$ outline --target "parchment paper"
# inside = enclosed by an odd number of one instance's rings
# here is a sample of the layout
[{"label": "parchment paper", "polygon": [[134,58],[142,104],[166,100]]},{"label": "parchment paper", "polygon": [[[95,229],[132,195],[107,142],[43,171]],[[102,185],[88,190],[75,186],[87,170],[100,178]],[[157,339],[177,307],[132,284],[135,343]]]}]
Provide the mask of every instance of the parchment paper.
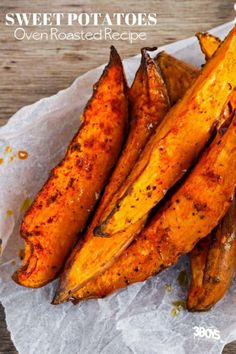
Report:
[{"label": "parchment paper", "polygon": [[[118,353],[163,354],[196,354],[201,353],[215,354],[220,353],[227,342],[236,339],[236,280],[232,285],[225,298],[210,311],[205,313],[190,313],[173,305],[173,301],[186,299],[186,288],[179,285],[177,278],[180,271],[188,269],[187,258],[182,258],[176,266],[145,282],[133,285],[104,299],[83,302],[76,306],[69,303],[58,306],[51,305],[56,282],[38,290],[27,289],[16,285],[11,279],[11,275],[19,263],[19,251],[23,246],[19,236],[18,228],[24,212],[31,200],[47,178],[50,170],[61,159],[70,140],[80,125],[80,114],[92,91],[92,86],[101,75],[102,66],[76,79],[72,86],[56,95],[39,101],[18,111],[0,131],[0,237],[2,241],[1,247],[3,252],[0,268],[0,300],[5,307],[7,324],[13,341],[20,354],[64,354],[85,353],[92,354],[100,353],[114,354]],[[160,48],[195,65],[200,65],[204,60],[195,38],[191,38]],[[140,55],[123,61],[128,80],[130,83],[139,64]],[[195,336],[195,326],[219,330],[220,339]],[[223,39],[234,23],[229,23],[211,31]]]}]

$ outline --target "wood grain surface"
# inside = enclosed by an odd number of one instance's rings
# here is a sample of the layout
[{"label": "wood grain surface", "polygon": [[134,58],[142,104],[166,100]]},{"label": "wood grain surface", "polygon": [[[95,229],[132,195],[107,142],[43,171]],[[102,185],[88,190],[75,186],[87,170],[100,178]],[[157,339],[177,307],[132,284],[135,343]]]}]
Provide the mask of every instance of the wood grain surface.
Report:
[{"label": "wood grain surface", "polygon": [[[87,0],[56,0],[52,1],[44,0],[1,0],[0,5],[0,104],[0,125],[5,124],[11,115],[15,113],[18,109],[43,97],[49,96],[70,85],[76,77],[106,62],[109,54],[110,41],[45,41],[37,41],[29,40],[17,41],[13,35],[15,27],[5,26],[5,13],[26,12],[99,12],[103,13],[126,12],[158,12],[158,24],[154,27],[144,28],[148,38],[145,42],[139,41],[132,44],[121,40],[115,44],[123,59],[137,54],[142,46],[157,46],[165,44],[194,35],[198,31],[203,31],[231,20],[236,16],[234,9],[234,0],[167,0],[163,1],[149,0],[129,0],[123,1]],[[4,310],[0,304],[0,354],[17,353],[11,341],[9,333],[6,328]],[[226,346],[223,352],[225,354],[236,354],[236,341]],[[114,31],[118,30],[123,31],[130,30],[126,27],[113,27]],[[78,27],[72,26],[70,32],[79,31]],[[68,27],[61,27],[61,31],[68,31]],[[86,30],[94,31],[93,27],[87,27]],[[140,28],[133,28],[132,31],[140,31]],[[42,31],[42,27],[34,30]],[[33,29],[29,27],[27,32]]]}]

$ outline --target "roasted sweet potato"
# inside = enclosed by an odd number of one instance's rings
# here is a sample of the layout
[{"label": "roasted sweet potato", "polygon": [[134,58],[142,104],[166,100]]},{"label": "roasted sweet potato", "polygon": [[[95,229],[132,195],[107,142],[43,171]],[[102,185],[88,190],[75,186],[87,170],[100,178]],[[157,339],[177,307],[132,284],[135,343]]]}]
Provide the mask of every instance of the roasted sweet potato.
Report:
[{"label": "roasted sweet potato", "polygon": [[230,285],[235,271],[236,263],[236,204],[235,198],[228,212],[218,227],[207,237],[198,243],[190,254],[192,277],[191,285],[188,293],[187,306],[189,310],[196,311],[208,310],[220,300],[224,296]]},{"label": "roasted sweet potato", "polygon": [[230,205],[236,183],[236,116],[227,130],[219,130],[218,134],[210,146],[205,152],[191,172],[180,187],[156,214],[151,221],[129,247],[111,267],[95,279],[90,281],[83,287],[71,295],[78,301],[86,298],[103,297],[118,289],[135,282],[144,281],[149,277],[174,264],[180,256],[192,250],[197,241],[206,236],[215,227],[225,214]]},{"label": "roasted sweet potato", "polygon": [[[197,72],[201,71],[184,62],[173,57],[165,52],[162,52],[156,56],[155,60],[160,68],[166,82],[169,88],[168,92],[170,99],[173,103],[176,98],[180,100],[187,90],[190,85],[194,82]],[[89,289],[94,287],[96,290],[96,286],[100,284],[99,283],[96,278],[88,282],[83,289],[78,290],[78,299],[83,298],[83,294],[90,296],[90,294],[94,292]],[[134,93],[132,96],[134,97],[132,104],[135,108],[136,98],[140,90],[139,89],[142,78],[141,77],[141,66],[136,75],[134,83],[137,81],[137,83],[132,86]],[[94,218],[90,228],[90,232],[98,220],[99,219]],[[76,292],[73,296],[74,300],[77,298]],[[205,45],[207,45],[207,41],[205,41]],[[99,293],[96,295],[99,296]]]},{"label": "roasted sweet potato", "polygon": [[[100,253],[100,247],[103,243],[103,239],[97,238],[93,236],[93,230],[107,206],[111,203],[115,194],[130,172],[145,145],[157,126],[163,118],[169,108],[169,100],[164,82],[159,73],[156,64],[143,49],[141,63],[136,75],[130,91],[131,111],[131,129],[121,156],[112,175],[93,219],[85,236],[85,243],[83,248],[80,253],[80,243],[73,251],[66,264],[65,269],[61,277],[60,286],[54,301],[55,304],[60,302],[69,296],[69,292],[73,287],[77,286],[77,281],[80,281],[80,264],[83,262],[90,265],[86,268],[91,271],[91,265],[93,272],[103,267],[104,257],[103,253]],[[133,238],[136,233],[136,229],[142,228],[141,222],[125,231],[124,235],[121,234],[117,240],[122,244],[122,237],[124,240],[123,248],[128,245],[130,237]],[[107,240],[106,255],[115,249],[115,240]],[[91,256],[96,257],[96,262],[89,264]],[[119,252],[123,251],[121,246]],[[83,269],[81,273],[85,273]]]},{"label": "roasted sweet potato", "polygon": [[204,275],[205,266],[207,261],[208,252],[211,244],[212,236],[211,234],[206,237],[202,239],[198,242],[190,253],[191,275],[191,285],[188,294],[188,309],[190,310],[196,306],[198,301],[198,295],[202,289],[202,287]]},{"label": "roasted sweet potato", "polygon": [[162,123],[157,129],[155,134],[144,150],[126,182],[122,187],[117,197],[116,203],[111,205],[107,215],[103,218],[101,223],[93,230],[96,236],[112,236],[126,229],[130,224],[134,225],[139,220],[149,213],[152,208],[161,200],[166,193],[187,170],[196,156],[203,148],[211,135],[213,128],[217,121],[223,106],[236,84],[236,58],[234,54],[236,49],[236,28],[233,28],[213,57],[207,63],[202,70],[200,75],[187,92],[182,101],[178,102],[169,112]]},{"label": "roasted sweet potato", "polygon": [[182,98],[187,90],[193,83],[199,74],[200,70],[197,68],[174,57],[163,51],[158,54],[155,58],[155,60],[160,68],[163,78],[167,87],[168,92],[170,99],[171,105],[174,105],[178,100]]},{"label": "roasted sweet potato", "polygon": [[122,65],[120,58],[114,47],[112,47],[110,60],[94,90],[92,97],[88,103],[81,118],[83,122],[82,126],[69,145],[66,155],[62,162],[52,170],[50,177],[36,197],[34,203],[25,215],[21,228],[21,235],[25,242],[25,255],[22,267],[14,273],[13,278],[17,283],[29,287],[39,287],[53,280],[61,269],[69,252],[76,242],[77,234],[82,231],[109,174],[118,156],[126,132],[128,107],[127,96],[127,88]]},{"label": "roasted sweet potato", "polygon": [[[169,99],[166,87],[164,82],[158,71],[158,69],[155,63],[148,54],[145,48],[142,51],[141,63],[136,75],[133,83],[130,89],[131,128],[126,143],[108,184],[105,189],[104,195],[99,205],[97,214],[101,215],[102,211],[110,203],[111,199],[125,180],[129,174],[144,147],[158,125],[166,114],[170,107]],[[95,217],[93,223],[95,227],[98,220],[98,216]],[[97,220],[95,224],[95,219]]]},{"label": "roasted sweet potato", "polygon": [[[162,51],[154,58],[160,69],[161,73],[166,85],[170,99],[171,105],[173,105],[182,98],[187,90],[193,83],[196,79],[200,72],[200,69],[190,64],[176,58],[172,56],[164,51]],[[214,36],[207,33],[196,33],[202,52],[206,55],[206,59],[209,60],[218,48],[221,43],[220,39]]]},{"label": "roasted sweet potato", "polygon": [[200,32],[196,34],[196,38],[197,37],[202,51],[205,56],[206,61],[208,61],[216,51],[220,45],[221,44],[221,40],[219,38],[212,35],[208,33],[200,33]]}]

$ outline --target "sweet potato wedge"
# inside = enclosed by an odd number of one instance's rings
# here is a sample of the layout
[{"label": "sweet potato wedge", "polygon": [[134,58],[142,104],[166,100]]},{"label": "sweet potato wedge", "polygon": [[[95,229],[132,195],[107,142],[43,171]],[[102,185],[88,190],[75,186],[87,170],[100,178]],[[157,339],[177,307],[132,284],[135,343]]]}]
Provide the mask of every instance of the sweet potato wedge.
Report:
[{"label": "sweet potato wedge", "polygon": [[142,50],[141,63],[129,92],[130,100],[131,127],[124,148],[107,185],[103,196],[98,208],[97,215],[94,219],[93,223],[95,228],[98,218],[98,214],[101,215],[106,206],[110,203],[111,199],[118,190],[129,174],[140,154],[150,137],[166,114],[170,107],[169,98],[165,84],[154,61],[149,56],[145,48]]},{"label": "sweet potato wedge", "polygon": [[191,276],[191,284],[188,293],[188,298],[187,302],[188,304],[187,306],[189,310],[197,305],[199,293],[201,292],[203,283],[204,273],[205,267],[207,260],[208,253],[211,243],[212,239],[212,235],[211,234],[206,237],[202,239],[198,242],[190,253]]},{"label": "sweet potato wedge", "polygon": [[[214,126],[218,118],[223,104],[230,94],[232,90],[232,86],[226,85],[222,77],[222,68],[229,68],[224,72],[228,73],[227,79],[232,80],[228,69],[231,68],[233,55],[232,52],[236,44],[235,37],[235,29],[229,35],[221,49],[214,58],[214,60],[209,62],[205,67],[201,76],[202,78],[198,85],[193,85],[194,90],[191,88],[185,98],[184,102],[189,105],[190,115],[186,114],[186,110],[180,104],[176,105],[174,111],[178,113],[177,117],[181,120],[180,128],[186,124],[187,131],[192,132],[191,136],[197,138],[193,147],[189,142],[190,139],[185,135],[188,142],[187,146],[191,149],[191,161],[185,144],[184,143],[185,156],[183,165],[177,166],[180,173],[179,177],[183,174],[182,167],[189,165],[192,160],[205,144],[211,135],[211,130]],[[73,262],[67,264],[66,271],[61,279],[60,285],[53,303],[59,303],[69,298],[72,293],[84,286],[87,282],[103,272],[114,263],[124,249],[128,246],[132,239],[130,232],[119,232],[113,235],[112,240],[105,239],[97,241],[98,248],[94,248],[94,243],[90,240],[85,244],[80,253],[79,261],[76,268],[72,266]],[[147,157],[140,160],[136,166],[135,173],[130,175],[128,180],[130,183],[130,176],[134,180],[139,177],[149,159],[150,151],[150,147],[155,146],[156,133],[148,142],[142,156]],[[164,119],[165,123],[161,123],[161,129],[157,128],[157,133],[166,131],[166,136],[164,135],[161,142],[169,135],[173,138],[168,142],[176,142],[176,136],[177,126],[173,122],[175,114],[167,114],[168,120]],[[138,224],[142,227],[148,213],[139,217],[137,222],[133,223],[128,223],[127,231]],[[152,188],[148,185],[147,191],[151,193],[156,191],[156,185]],[[218,78],[221,90],[215,88],[215,82]],[[162,155],[162,147],[158,145],[157,154]],[[199,118],[192,121],[185,117],[196,117]],[[137,227],[133,232],[133,237],[139,232]],[[208,100],[212,101],[214,96],[214,104],[209,104]],[[173,145],[178,148],[180,142],[177,138],[178,144]],[[97,235],[101,234],[101,228],[98,229]],[[212,117],[212,112],[216,115],[213,121]],[[206,97],[202,97],[203,93],[207,93]],[[207,113],[208,106],[212,109]],[[113,211],[114,212],[119,211],[119,207]],[[173,171],[169,174],[173,177]],[[215,95],[211,96],[214,90]],[[195,133],[200,131],[200,135]],[[173,155],[175,151],[170,151]],[[191,130],[193,124],[194,130]],[[172,161],[171,155],[169,160]],[[183,121],[182,117],[186,118]],[[192,124],[189,125],[189,120]],[[180,153],[180,158],[183,159]],[[212,79],[214,83],[212,86]],[[195,100],[191,97],[195,97]]]},{"label": "sweet potato wedge", "polygon": [[40,287],[54,279],[64,264],[66,258],[77,239],[77,234],[83,230],[89,215],[92,210],[108,176],[118,156],[126,132],[128,111],[127,88],[122,65],[120,58],[114,47],[111,47],[110,61],[99,81],[94,87],[94,92],[85,109],[81,118],[83,122],[81,127],[70,144],[62,162],[52,170],[50,177],[36,197],[35,201],[24,217],[21,228],[21,235],[25,242],[25,255],[22,267],[14,273],[13,278],[18,284],[30,287]]},{"label": "sweet potato wedge", "polygon": [[[170,99],[171,105],[173,105],[182,98],[187,90],[193,83],[196,79],[200,72],[200,69],[190,64],[176,58],[172,56],[164,51],[162,51],[154,58],[160,69],[161,73],[166,85]],[[207,33],[196,33],[202,52],[206,55],[206,60],[210,59],[212,55],[216,52],[221,43],[220,39],[214,36]]]},{"label": "sweet potato wedge", "polygon": [[160,68],[162,76],[165,82],[168,92],[170,99],[171,105],[173,105],[182,98],[187,90],[193,83],[199,74],[200,71],[199,68],[195,67],[176,58],[163,51],[162,51],[154,59]]},{"label": "sweet potato wedge", "polygon": [[94,231],[96,236],[111,236],[126,229],[130,224],[134,224],[150,212],[153,207],[158,204],[166,193],[188,169],[194,159],[203,148],[211,135],[212,130],[218,119],[223,106],[236,84],[236,59],[234,53],[236,49],[236,28],[233,28],[213,57],[207,63],[194,83],[187,92],[182,101],[178,102],[169,112],[156,131],[155,135],[147,145],[129,177],[120,190],[115,205],[112,205],[108,213]]},{"label": "sweet potato wedge", "polygon": [[[210,59],[212,55],[214,55],[216,51],[219,47],[221,43],[220,39],[214,36],[207,33],[197,33],[196,35],[198,39],[201,49],[203,53],[207,53],[207,60],[209,60]],[[225,104],[223,111],[221,115],[221,119],[219,123],[219,127],[222,121],[223,123],[231,114],[234,109],[236,109],[236,95],[234,91],[231,96],[229,101]]]},{"label": "sweet potato wedge", "polygon": [[114,264],[102,274],[71,295],[78,301],[87,298],[103,297],[118,289],[126,286],[135,282],[143,281],[175,263],[181,255],[189,252],[199,240],[209,234],[222,218],[230,206],[236,183],[236,115],[226,132],[219,130],[218,134],[207,150],[203,154],[196,165],[180,187],[156,214],[151,221]]},{"label": "sweet potato wedge", "polygon": [[[165,52],[162,52],[154,58],[160,68],[164,78],[165,84],[170,83],[166,86],[169,88],[168,93],[171,100],[173,104],[175,99],[180,100],[187,90],[195,80],[197,74],[200,70],[184,62],[173,57]],[[90,296],[90,295],[99,297],[99,292],[96,288],[99,284],[99,280],[97,282],[96,278],[90,281],[89,281],[87,285],[78,291],[78,299],[83,298],[83,293],[85,298]],[[141,82],[140,67],[136,75],[135,81],[137,81],[137,84],[132,86],[135,93],[137,94],[133,94],[134,99],[132,105],[135,105],[136,101],[135,99],[138,95],[139,91],[138,88]],[[90,232],[98,220],[99,219],[94,218],[90,228]],[[76,302],[77,293],[72,295]],[[207,39],[204,43],[205,46],[207,46]],[[102,280],[101,284],[102,288],[103,286]],[[96,290],[91,290],[92,287]],[[102,276],[97,276],[99,278]]]},{"label": "sweet potato wedge", "polygon": [[235,199],[226,215],[218,227],[207,237],[197,244],[190,254],[190,259],[192,275],[192,280],[188,295],[187,304],[188,309],[192,311],[199,311],[208,310],[220,300],[224,296],[230,285],[235,271],[236,263],[236,204]]},{"label": "sweet potato wedge", "polygon": [[206,32],[207,33],[200,33],[200,32],[196,34],[196,38],[197,37],[202,51],[205,56],[206,61],[208,61],[213,55],[221,44],[221,40],[219,38],[212,35]]},{"label": "sweet potato wedge", "polygon": [[[93,230],[99,221],[105,209],[112,201],[115,194],[130,172],[144,147],[157,126],[166,114],[169,108],[169,100],[164,82],[159,73],[155,62],[150,58],[145,49],[142,52],[141,64],[136,75],[132,86],[130,90],[131,112],[131,129],[126,142],[124,149],[111,177],[94,217],[85,236],[85,244],[80,252],[81,245],[78,245],[73,251],[67,262],[63,273],[61,276],[60,285],[53,303],[59,303],[69,296],[69,292],[80,280],[80,266],[86,264],[86,268],[91,271],[91,265],[93,273],[103,268],[104,256],[100,251],[102,245],[105,240],[93,236]],[[119,250],[120,253],[123,247],[129,243],[130,237],[133,237],[142,227],[142,221],[138,224],[133,226],[120,235],[117,240],[121,245],[124,238],[124,244]],[[115,240],[109,239],[106,243],[105,255],[114,252],[116,245]],[[96,261],[90,264],[91,257],[96,257]],[[83,269],[81,273],[85,273]]]}]

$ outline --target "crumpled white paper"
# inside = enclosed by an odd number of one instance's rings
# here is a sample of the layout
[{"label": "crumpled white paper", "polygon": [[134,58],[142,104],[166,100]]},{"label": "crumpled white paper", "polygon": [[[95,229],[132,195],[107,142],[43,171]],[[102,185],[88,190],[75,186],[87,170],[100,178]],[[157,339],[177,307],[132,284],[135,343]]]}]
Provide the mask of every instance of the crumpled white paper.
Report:
[{"label": "crumpled white paper", "polygon": [[[186,289],[182,289],[177,280],[180,271],[188,268],[187,259],[183,258],[176,266],[145,282],[130,286],[104,299],[85,301],[76,306],[70,303],[54,306],[50,304],[54,293],[56,281],[41,289],[33,290],[18,286],[11,279],[11,275],[19,263],[19,251],[22,247],[18,229],[25,208],[47,178],[50,170],[61,159],[70,140],[80,125],[80,114],[92,91],[92,86],[101,75],[102,66],[78,78],[70,87],[54,96],[39,101],[18,111],[0,131],[0,235],[3,253],[0,268],[0,300],[5,307],[7,324],[13,341],[20,354],[68,354],[126,353],[149,354],[196,354],[201,353],[216,354],[221,352],[225,344],[236,339],[236,279],[224,299],[210,311],[205,313],[190,313],[183,309],[177,310],[173,305],[173,301],[186,298]],[[194,37],[158,48],[196,65],[200,65],[204,60]],[[123,61],[128,80],[130,83],[139,64],[140,55]],[[219,330],[220,335],[219,339],[196,336],[195,326]],[[211,31],[223,39],[234,23],[229,23]],[[19,159],[19,151],[27,152],[28,159]]]}]

